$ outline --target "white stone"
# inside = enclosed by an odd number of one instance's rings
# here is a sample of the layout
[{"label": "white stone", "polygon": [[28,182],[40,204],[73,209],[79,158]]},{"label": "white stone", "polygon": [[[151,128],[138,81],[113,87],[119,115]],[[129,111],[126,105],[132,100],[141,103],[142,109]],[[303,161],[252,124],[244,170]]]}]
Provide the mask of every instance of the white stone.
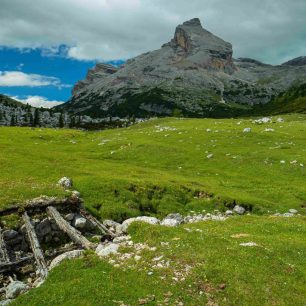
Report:
[{"label": "white stone", "polygon": [[79,229],[84,229],[86,226],[87,220],[85,218],[78,216],[76,216],[74,222],[74,226]]},{"label": "white stone", "polygon": [[299,212],[295,209],[289,209],[289,213],[296,214]]},{"label": "white stone", "polygon": [[114,243],[110,243],[105,245],[103,244],[99,244],[95,251],[98,256],[102,257],[106,257],[112,254],[116,254],[117,253],[119,248],[119,244]]},{"label": "white stone", "polygon": [[6,298],[9,299],[14,299],[19,295],[24,292],[27,291],[28,287],[26,284],[20,281],[13,281],[5,288],[6,292]]},{"label": "white stone", "polygon": [[247,133],[251,132],[251,128],[246,128],[242,131],[245,133]]},{"label": "white stone", "polygon": [[57,266],[64,260],[73,259],[82,256],[84,251],[82,250],[74,250],[62,254],[53,259],[49,267],[49,271],[50,270]]},{"label": "white stone", "polygon": [[140,216],[139,217],[133,218],[128,219],[123,222],[121,226],[122,233],[123,232],[127,232],[128,227],[134,222],[142,222],[150,224],[155,225],[159,224],[161,222],[156,218],[154,217]]},{"label": "white stone", "polygon": [[184,219],[183,218],[180,214],[169,214],[167,217],[162,220],[161,225],[165,226],[174,227],[179,225],[182,224]]},{"label": "white stone", "polygon": [[249,242],[245,243],[240,243],[240,246],[244,246],[251,247],[258,246],[257,243],[253,242]]},{"label": "white stone", "polygon": [[210,159],[215,155],[211,154],[208,154],[207,157],[209,159]]},{"label": "white stone", "polygon": [[243,215],[245,212],[245,208],[241,206],[237,205],[236,205],[233,210],[234,212],[240,215]]},{"label": "white stone", "polygon": [[227,216],[233,215],[233,211],[231,210],[227,210],[225,213],[226,217]]},{"label": "white stone", "polygon": [[58,182],[58,185],[65,188],[71,188],[73,185],[73,183],[71,179],[67,177],[65,177],[61,178]]}]

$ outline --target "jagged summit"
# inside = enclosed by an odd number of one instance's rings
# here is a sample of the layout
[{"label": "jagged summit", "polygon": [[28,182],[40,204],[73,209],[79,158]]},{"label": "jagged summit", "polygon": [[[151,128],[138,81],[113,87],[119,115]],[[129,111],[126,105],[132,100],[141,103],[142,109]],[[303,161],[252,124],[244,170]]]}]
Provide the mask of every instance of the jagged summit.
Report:
[{"label": "jagged summit", "polygon": [[305,78],[306,66],[294,65],[273,66],[264,64],[254,60],[246,59],[232,60],[233,51],[231,44],[203,28],[201,22],[198,18],[194,18],[177,26],[172,39],[157,50],[145,53],[129,60],[123,65],[117,68],[104,64],[97,64],[94,69],[89,70],[86,79],[78,82],[74,88],[72,98],[65,104],[58,107],[74,114],[82,114],[97,117],[117,116],[121,117],[134,116],[142,117],[151,116],[167,116],[177,113],[187,116],[199,117],[208,116],[232,116],[257,104],[264,104],[268,102],[279,93],[290,87],[293,82]]}]

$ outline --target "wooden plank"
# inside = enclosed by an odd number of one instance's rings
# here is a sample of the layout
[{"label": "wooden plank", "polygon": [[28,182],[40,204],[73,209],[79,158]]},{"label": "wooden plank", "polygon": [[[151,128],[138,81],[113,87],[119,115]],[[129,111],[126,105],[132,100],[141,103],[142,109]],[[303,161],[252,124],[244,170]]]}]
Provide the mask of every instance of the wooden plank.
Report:
[{"label": "wooden plank", "polygon": [[6,246],[6,245],[2,232],[3,232],[1,228],[0,229],[0,252],[1,262],[5,263],[10,262],[10,260]]},{"label": "wooden plank", "polygon": [[24,257],[16,261],[12,262],[1,263],[0,266],[0,273],[4,273],[14,271],[16,271],[21,267],[26,264],[33,261],[33,256],[27,256],[29,257]]},{"label": "wooden plank", "polygon": [[36,209],[45,209],[49,206],[65,206],[65,207],[69,206],[76,207],[76,208],[82,203],[81,199],[73,197],[65,199],[59,199],[52,197],[47,197],[45,198],[40,198],[34,199],[29,201],[24,204],[18,204],[2,210],[0,210],[0,216],[4,216],[16,213],[18,213],[21,207],[26,212],[30,213]]},{"label": "wooden plank", "polygon": [[23,215],[23,219],[25,223],[26,230],[29,240],[34,257],[37,265],[38,271],[38,272],[42,278],[46,278],[48,271],[47,265],[41,248],[34,228],[28,215],[26,211]]},{"label": "wooden plank", "polygon": [[95,226],[104,234],[110,235],[113,238],[117,235],[108,229],[94,217],[85,210],[86,209],[80,208],[80,210],[79,211],[82,216],[88,220]]},{"label": "wooden plank", "polygon": [[65,232],[75,243],[81,246],[86,249],[92,249],[96,246],[95,245],[89,241],[77,230],[68,223],[60,214],[55,207],[49,206],[48,208],[47,206],[47,211],[48,215],[52,217],[55,221],[61,230]]}]

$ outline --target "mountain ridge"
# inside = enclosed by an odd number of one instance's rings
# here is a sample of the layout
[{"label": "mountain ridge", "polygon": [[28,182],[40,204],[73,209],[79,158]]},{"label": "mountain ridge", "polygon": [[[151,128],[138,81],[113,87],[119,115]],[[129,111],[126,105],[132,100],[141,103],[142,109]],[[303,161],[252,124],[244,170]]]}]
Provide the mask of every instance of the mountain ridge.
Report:
[{"label": "mountain ridge", "polygon": [[306,66],[299,64],[304,62],[299,60],[275,66],[262,63],[256,60],[246,58],[234,59],[232,45],[203,28],[199,19],[194,18],[176,27],[173,38],[169,42],[162,45],[160,49],[145,53],[129,60],[123,65],[119,67],[114,67],[107,64],[98,64],[87,73],[86,79],[78,82],[74,88],[72,96],[68,102],[58,107],[70,113],[88,115],[95,117],[117,116],[124,117],[170,116],[176,114],[192,117],[225,117],[237,114],[243,114],[252,109],[254,105],[267,104],[282,92],[297,83],[303,83],[306,73]]}]

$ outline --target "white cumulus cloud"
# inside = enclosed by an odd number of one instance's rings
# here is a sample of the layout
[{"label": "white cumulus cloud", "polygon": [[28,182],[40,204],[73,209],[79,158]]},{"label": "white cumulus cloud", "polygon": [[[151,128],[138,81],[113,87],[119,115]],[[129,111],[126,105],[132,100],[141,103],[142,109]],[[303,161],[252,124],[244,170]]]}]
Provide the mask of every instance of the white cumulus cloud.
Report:
[{"label": "white cumulus cloud", "polygon": [[63,101],[51,100],[49,100],[47,98],[40,96],[28,96],[25,98],[20,98],[17,96],[13,97],[12,98],[14,99],[25,104],[28,104],[34,107],[38,107],[51,108],[66,102]]},{"label": "white cumulus cloud", "polygon": [[37,74],[29,74],[19,71],[0,71],[0,86],[12,87],[17,86],[35,87],[46,86],[54,86],[59,88],[64,87],[70,87],[70,85],[63,84],[62,85],[60,80],[59,79],[55,77],[51,77]]}]

